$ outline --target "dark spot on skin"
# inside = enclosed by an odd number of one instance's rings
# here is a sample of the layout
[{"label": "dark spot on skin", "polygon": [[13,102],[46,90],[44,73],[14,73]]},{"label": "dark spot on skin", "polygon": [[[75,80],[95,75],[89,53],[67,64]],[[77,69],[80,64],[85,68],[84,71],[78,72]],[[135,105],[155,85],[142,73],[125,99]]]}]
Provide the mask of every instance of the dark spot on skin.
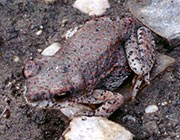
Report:
[{"label": "dark spot on skin", "polygon": [[145,44],[143,42],[139,42],[138,44],[139,46]]},{"label": "dark spot on skin", "polygon": [[143,49],[139,49],[139,52],[143,52]]},{"label": "dark spot on skin", "polygon": [[138,36],[139,35],[141,35],[142,37],[143,33],[144,32],[139,32]]},{"label": "dark spot on skin", "polygon": [[139,78],[139,82],[140,81],[144,80],[141,78],[143,77]]},{"label": "dark spot on skin", "polygon": [[128,56],[131,56],[133,53],[133,51],[130,51],[128,54]]},{"label": "dark spot on skin", "polygon": [[140,61],[140,59],[138,57],[134,58],[138,61]]},{"label": "dark spot on skin", "polygon": [[110,101],[106,102],[111,105],[114,104]]},{"label": "dark spot on skin", "polygon": [[142,38],[142,36],[141,36],[137,39],[141,40]]},{"label": "dark spot on skin", "polygon": [[85,74],[86,72],[85,68],[82,72]]},{"label": "dark spot on skin", "polygon": [[118,101],[114,99],[113,101],[112,99],[112,104],[114,104]]},{"label": "dark spot on skin", "polygon": [[148,44],[146,44],[146,48],[149,48]]},{"label": "dark spot on skin", "polygon": [[53,76],[50,77],[53,81],[54,77]]},{"label": "dark spot on skin", "polygon": [[90,102],[92,101],[88,101],[88,104],[92,103]]},{"label": "dark spot on skin", "polygon": [[104,107],[102,107],[102,110],[106,110],[106,108]]},{"label": "dark spot on skin", "polygon": [[92,74],[90,77],[90,80],[93,80],[94,78]]}]

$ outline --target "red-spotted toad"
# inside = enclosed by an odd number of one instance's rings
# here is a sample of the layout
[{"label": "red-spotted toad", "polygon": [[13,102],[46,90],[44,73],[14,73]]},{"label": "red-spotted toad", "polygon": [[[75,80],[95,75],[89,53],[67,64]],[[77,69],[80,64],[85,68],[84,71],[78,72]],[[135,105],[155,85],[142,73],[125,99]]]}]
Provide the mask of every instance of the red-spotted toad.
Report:
[{"label": "red-spotted toad", "polygon": [[[61,108],[61,101],[67,101],[69,105],[73,105],[73,102],[84,104],[100,104],[102,105],[93,112],[87,112],[86,115],[95,115],[108,116],[114,112],[123,102],[123,96],[117,93],[110,92],[118,87],[119,87],[124,80],[128,77],[132,69],[136,75],[133,81],[132,99],[136,96],[138,90],[143,80],[149,83],[149,72],[153,66],[155,59],[154,50],[155,44],[153,38],[149,29],[142,27],[136,30],[134,24],[134,20],[131,18],[124,18],[120,20],[105,17],[104,17],[91,20],[87,22],[69,39],[62,44],[62,48],[52,57],[43,56],[32,61],[26,62],[24,69],[24,74],[26,78],[26,90],[24,94],[27,102],[31,105],[46,108]],[[108,91],[97,89],[102,86],[106,88]],[[123,42],[125,42],[125,47],[123,47]]]}]

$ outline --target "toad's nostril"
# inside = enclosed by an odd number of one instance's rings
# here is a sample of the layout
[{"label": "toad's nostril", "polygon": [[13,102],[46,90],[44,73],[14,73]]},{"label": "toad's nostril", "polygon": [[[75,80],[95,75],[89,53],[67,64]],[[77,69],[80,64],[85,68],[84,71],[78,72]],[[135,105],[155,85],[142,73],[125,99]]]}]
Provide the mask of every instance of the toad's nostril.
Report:
[{"label": "toad's nostril", "polygon": [[29,61],[25,64],[24,71],[24,76],[27,78],[37,75],[40,68],[40,66],[33,61]]}]

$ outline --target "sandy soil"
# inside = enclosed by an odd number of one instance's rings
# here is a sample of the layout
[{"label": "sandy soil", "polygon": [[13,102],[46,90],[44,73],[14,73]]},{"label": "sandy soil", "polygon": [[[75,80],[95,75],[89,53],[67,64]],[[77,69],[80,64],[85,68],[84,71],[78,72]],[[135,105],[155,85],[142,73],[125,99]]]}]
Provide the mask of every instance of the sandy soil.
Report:
[{"label": "sandy soil", "polygon": [[[0,120],[0,140],[58,140],[66,127],[66,124],[60,112],[51,110],[41,110],[35,109],[27,105],[24,100],[22,95],[23,93],[24,78],[22,74],[23,64],[29,59],[38,55],[40,50],[45,48],[52,43],[57,41],[60,42],[64,39],[62,37],[66,30],[76,26],[91,18],[72,7],[73,1],[71,0],[63,0],[51,5],[47,5],[42,1],[37,2],[36,0],[15,0],[0,0],[0,114],[6,109],[5,115]],[[135,135],[137,140],[145,139],[150,140],[176,140],[180,139],[180,93],[180,62],[180,47],[171,47],[158,36],[156,41],[160,47],[156,49],[162,53],[170,56],[176,59],[176,64],[167,69],[164,73],[160,75],[152,82],[150,86],[145,88],[137,97],[137,102],[130,102],[125,105],[114,113],[110,118],[112,120],[123,125]],[[122,17],[130,15],[125,4],[126,0],[117,0],[113,1],[110,1],[111,7],[104,15],[115,17],[117,16]],[[144,111],[147,106],[152,104],[158,105],[159,110],[151,115],[147,115]],[[41,27],[43,25],[43,31],[41,35],[36,35],[36,33]]]}]

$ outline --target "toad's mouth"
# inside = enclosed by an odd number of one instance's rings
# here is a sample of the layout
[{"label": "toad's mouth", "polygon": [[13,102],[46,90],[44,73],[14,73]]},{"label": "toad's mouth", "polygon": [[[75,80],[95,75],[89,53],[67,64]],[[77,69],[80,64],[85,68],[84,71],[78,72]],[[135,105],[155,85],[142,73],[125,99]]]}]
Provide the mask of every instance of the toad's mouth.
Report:
[{"label": "toad's mouth", "polygon": [[32,105],[30,106],[41,108],[48,109],[48,108],[56,106],[60,108],[64,108],[69,105],[67,104],[69,103],[68,100],[70,100],[71,96],[70,98],[71,93],[69,91],[65,92],[62,92],[58,94],[50,94],[51,96],[47,97],[49,98],[42,96],[44,95],[37,94],[32,96],[32,95],[27,93],[28,91],[28,90],[27,86],[24,86],[24,93],[23,91],[24,98],[27,104]]}]

